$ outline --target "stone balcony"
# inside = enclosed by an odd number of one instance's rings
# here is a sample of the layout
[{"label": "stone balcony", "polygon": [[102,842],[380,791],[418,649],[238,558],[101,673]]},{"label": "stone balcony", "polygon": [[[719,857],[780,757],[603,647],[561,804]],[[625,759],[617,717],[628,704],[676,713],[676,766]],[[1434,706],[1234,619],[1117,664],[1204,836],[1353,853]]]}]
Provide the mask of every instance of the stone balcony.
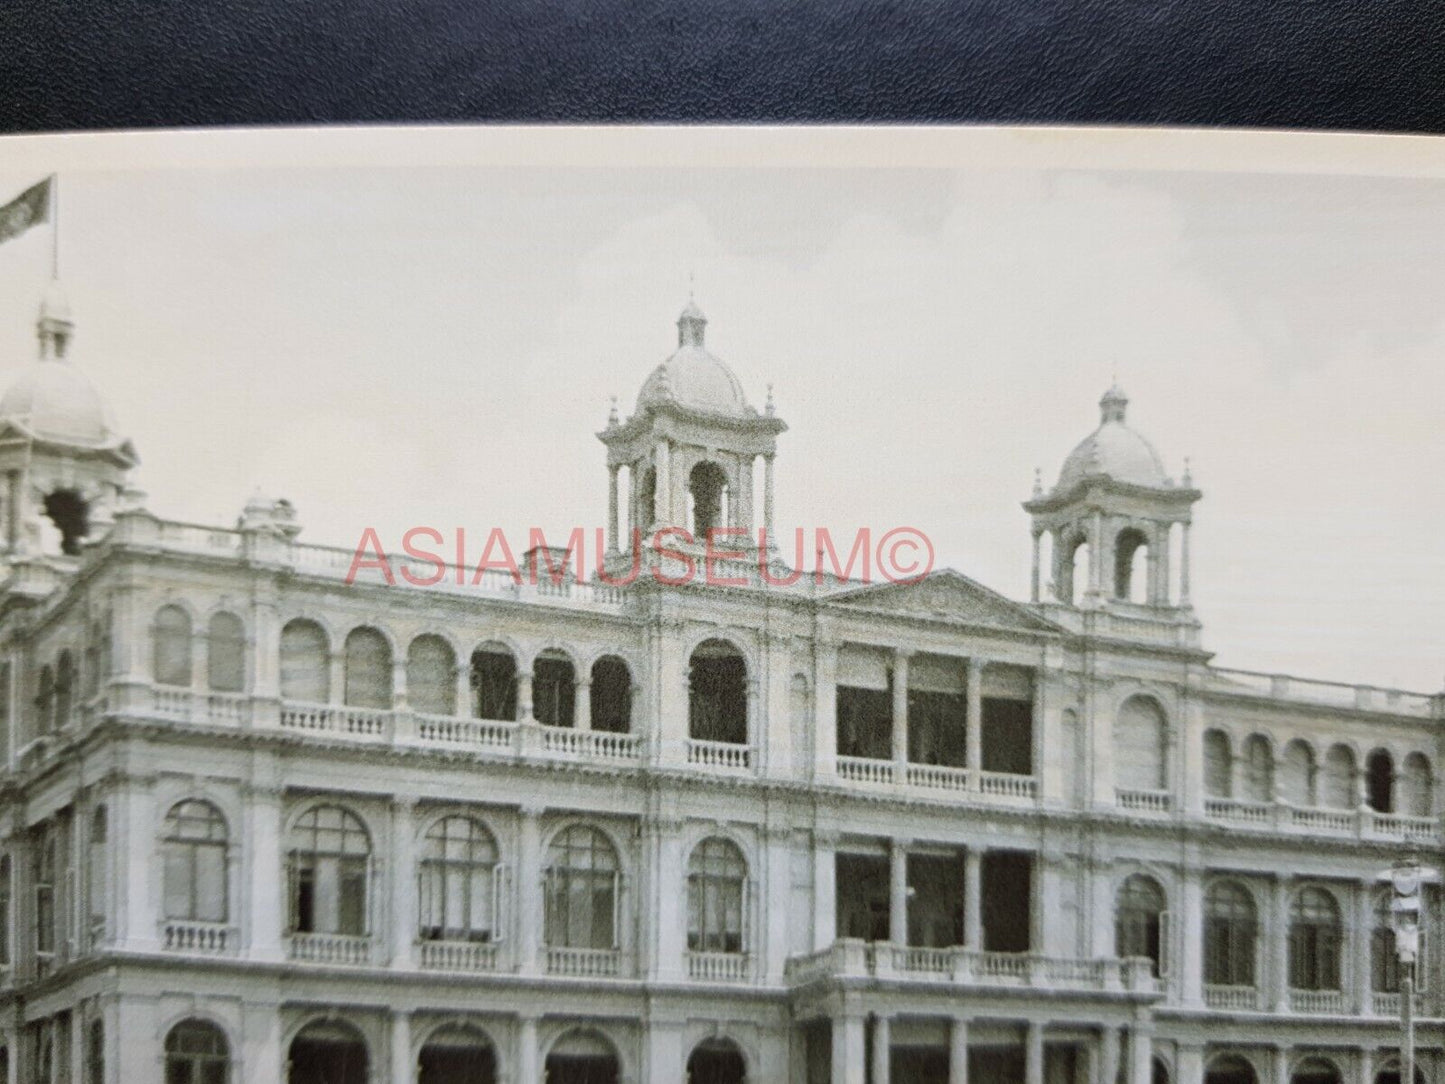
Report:
[{"label": "stone balcony", "polygon": [[484,973],[495,972],[498,968],[499,945],[495,942],[453,941],[430,940],[418,942],[417,963],[423,970],[456,973]]},{"label": "stone balcony", "polygon": [[1440,839],[1440,824],[1436,818],[1377,812],[1367,807],[1352,809],[1336,809],[1293,806],[1284,802],[1259,802],[1229,798],[1207,797],[1204,801],[1205,819],[1245,829],[1338,837],[1347,839],[1434,843]]},{"label": "stone balcony", "polygon": [[1037,781],[1034,776],[939,765],[933,765],[863,757],[837,756],[834,770],[842,782],[911,797],[937,798],[952,795],[985,799],[996,803],[1031,806],[1037,802]]},{"label": "stone balcony", "polygon": [[790,958],[785,967],[785,980],[794,987],[821,982],[855,980],[888,980],[956,986],[1034,990],[1045,992],[1073,991],[1091,994],[1122,993],[1155,996],[1160,990],[1147,959],[1054,957],[1040,954],[993,952],[960,947],[926,948],[843,939],[820,952]]}]

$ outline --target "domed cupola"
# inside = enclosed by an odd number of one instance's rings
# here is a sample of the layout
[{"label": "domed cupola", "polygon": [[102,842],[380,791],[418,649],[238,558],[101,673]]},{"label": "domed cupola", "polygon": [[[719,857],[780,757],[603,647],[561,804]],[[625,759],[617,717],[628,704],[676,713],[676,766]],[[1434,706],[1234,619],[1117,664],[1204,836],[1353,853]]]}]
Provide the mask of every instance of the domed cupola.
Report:
[{"label": "domed cupola", "polygon": [[[1031,515],[1034,546],[1032,599],[1072,608],[1120,610],[1136,622],[1142,618],[1195,627],[1189,596],[1189,530],[1192,506],[1201,496],[1187,473],[1178,484],[1168,476],[1154,446],[1127,423],[1128,396],[1116,383],[1100,398],[1100,425],[1067,456],[1054,487],[1046,493],[1039,482],[1024,508]],[[1050,540],[1050,580],[1046,599],[1042,584],[1041,541]],[[1171,575],[1172,554],[1177,550],[1178,569],[1177,586]],[[1179,546],[1170,544],[1174,534],[1179,536]]]},{"label": "domed cupola", "polygon": [[649,375],[638,396],[637,411],[668,404],[701,413],[742,417],[757,413],[747,403],[741,384],[728,366],[705,348],[707,318],[691,298],[677,320],[678,344],[676,351]]},{"label": "domed cupola", "polygon": [[71,358],[74,323],[67,299],[57,282],[52,281],[43,297],[37,322],[38,358],[19,372],[0,397],[0,470],[7,480],[3,496],[6,552],[41,552],[48,521],[58,534],[57,547],[65,553],[77,553],[83,539],[96,537],[96,526],[109,522],[130,470],[139,462],[132,446],[116,429],[103,399]]},{"label": "domed cupola", "polygon": [[614,407],[606,428],[597,435],[607,447],[611,476],[609,545],[615,552],[619,536],[618,473],[627,469],[631,504],[625,526],[647,533],[662,527],[683,527],[699,539],[712,528],[742,528],[757,541],[754,523],[753,466],[759,456],[765,463],[764,524],[770,531],[772,465],[777,435],[786,430],[786,424],[774,414],[771,399],[762,414],[749,405],[740,382],[731,369],[705,347],[707,318],[691,299],[677,319],[677,348],[649,374],[638,396],[634,415],[620,423]]}]

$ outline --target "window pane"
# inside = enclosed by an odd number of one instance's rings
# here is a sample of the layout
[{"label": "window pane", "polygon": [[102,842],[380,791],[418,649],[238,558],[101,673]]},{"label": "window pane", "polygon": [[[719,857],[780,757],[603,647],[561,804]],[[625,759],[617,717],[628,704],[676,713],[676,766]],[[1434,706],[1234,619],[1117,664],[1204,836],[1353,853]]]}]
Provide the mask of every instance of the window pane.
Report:
[{"label": "window pane", "polygon": [[197,918],[204,921],[220,922],[225,920],[227,914],[225,853],[223,848],[211,845],[197,847]]},{"label": "window pane", "polygon": [[166,844],[164,851],[164,914],[166,918],[187,919],[195,917],[191,911],[192,890],[191,879],[190,844]]}]

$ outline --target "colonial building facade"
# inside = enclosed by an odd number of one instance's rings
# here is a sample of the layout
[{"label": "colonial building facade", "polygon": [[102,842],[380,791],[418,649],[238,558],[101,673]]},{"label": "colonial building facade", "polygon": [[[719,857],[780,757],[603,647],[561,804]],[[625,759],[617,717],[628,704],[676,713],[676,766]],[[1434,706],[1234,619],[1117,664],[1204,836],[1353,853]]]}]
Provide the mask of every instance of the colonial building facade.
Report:
[{"label": "colonial building facade", "polygon": [[[1104,395],[1100,424],[1031,500],[1033,596],[1014,602],[953,571],[907,585],[806,576],[785,587],[765,582],[751,548],[727,565],[744,583],[663,583],[645,571],[632,582],[453,570],[420,587],[431,566],[413,558],[353,575],[354,552],[302,543],[290,504],[255,497],[230,528],[163,521],[129,483],[138,458],[71,357],[71,316],[55,290],[42,305],[39,357],[0,398],[5,577],[0,612],[0,1055],[5,1080],[37,1084],[489,1084],[734,1084],[959,1084],[1396,1084],[1400,984],[1378,872],[1409,851],[1439,847],[1442,697],[1214,668],[1190,603],[1188,528],[1198,493],[1128,424],[1121,390]],[[631,529],[773,526],[773,460],[783,421],[750,405],[736,376],[705,347],[706,319],[690,304],[678,322],[678,349],[647,378],[630,418],[607,421],[610,568],[625,580]],[[1444,1081],[1437,900],[1431,896],[1420,986],[1421,1081]]]}]

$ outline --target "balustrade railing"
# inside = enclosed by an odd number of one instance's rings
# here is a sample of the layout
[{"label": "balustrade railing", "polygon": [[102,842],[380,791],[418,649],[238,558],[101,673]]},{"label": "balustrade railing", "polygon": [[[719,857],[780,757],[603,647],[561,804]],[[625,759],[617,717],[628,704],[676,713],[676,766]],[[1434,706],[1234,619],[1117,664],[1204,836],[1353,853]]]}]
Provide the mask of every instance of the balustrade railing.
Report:
[{"label": "balustrade railing", "polygon": [[1401,1010],[1401,994],[1391,992],[1373,992],[1370,999],[1370,1006],[1373,1015],[1399,1018]]},{"label": "balustrade railing", "polygon": [[563,947],[547,947],[546,952],[546,970],[550,974],[578,977],[618,977],[622,971],[622,955],[619,950]]},{"label": "balustrade railing", "polygon": [[236,948],[235,932],[225,923],[178,920],[166,920],[163,927],[163,946],[166,950],[186,953],[209,954],[224,954]]},{"label": "balustrade railing", "polygon": [[1167,791],[1130,789],[1121,789],[1116,791],[1116,801],[1121,808],[1133,812],[1152,814],[1168,814],[1172,808],[1172,795]]},{"label": "balustrade railing", "polygon": [[599,760],[633,760],[638,756],[640,740],[638,735],[600,731],[586,731],[567,728],[545,727],[543,745],[547,753],[580,759]]},{"label": "balustrade railing", "polygon": [[460,746],[475,749],[511,752],[517,749],[518,724],[514,722],[419,714],[412,714],[414,736],[422,743]]},{"label": "balustrade railing", "polygon": [[749,980],[751,972],[749,955],[740,953],[700,952],[689,952],[687,958],[689,978],[696,981],[713,982],[745,982]]},{"label": "balustrade railing", "polygon": [[419,945],[419,961],[422,969],[455,972],[495,972],[497,965],[498,945],[494,943],[455,941],[421,941]]},{"label": "balustrade railing", "polygon": [[963,792],[968,789],[970,774],[966,768],[938,765],[930,765],[909,763],[906,767],[906,781],[909,786],[924,789]]},{"label": "balustrade railing", "polygon": [[836,759],[836,770],[839,777],[850,782],[878,785],[891,785],[894,780],[894,761],[888,760],[840,755]]},{"label": "balustrade railing", "polygon": [[1291,989],[1290,994],[1290,1007],[1297,1012],[1324,1014],[1340,1014],[1345,1012],[1345,997],[1341,991],[1320,991]]},{"label": "balustrade railing", "polygon": [[687,758],[689,764],[710,768],[730,770],[747,771],[752,767],[752,751],[750,745],[689,738],[687,742]]},{"label": "balustrade railing", "polygon": [[317,933],[293,933],[289,939],[289,956],[294,961],[338,965],[364,965],[371,962],[373,940],[369,936]]},{"label": "balustrade railing", "polygon": [[1270,803],[1227,798],[1207,797],[1203,803],[1206,818],[1253,825],[1267,825],[1273,822],[1275,807]]},{"label": "balustrade railing", "polygon": [[393,712],[387,710],[359,708],[350,706],[307,704],[287,701],[281,706],[280,723],[283,729],[339,734],[354,738],[385,739],[391,737]]},{"label": "balustrade railing", "polygon": [[997,772],[983,770],[979,772],[979,792],[987,796],[1034,800],[1037,792],[1037,784],[1034,776],[1011,773]]},{"label": "balustrade railing", "polygon": [[1209,1008],[1221,1010],[1252,1011],[1258,1009],[1259,993],[1256,987],[1240,985],[1222,985],[1206,984],[1204,988],[1204,1002]]}]

